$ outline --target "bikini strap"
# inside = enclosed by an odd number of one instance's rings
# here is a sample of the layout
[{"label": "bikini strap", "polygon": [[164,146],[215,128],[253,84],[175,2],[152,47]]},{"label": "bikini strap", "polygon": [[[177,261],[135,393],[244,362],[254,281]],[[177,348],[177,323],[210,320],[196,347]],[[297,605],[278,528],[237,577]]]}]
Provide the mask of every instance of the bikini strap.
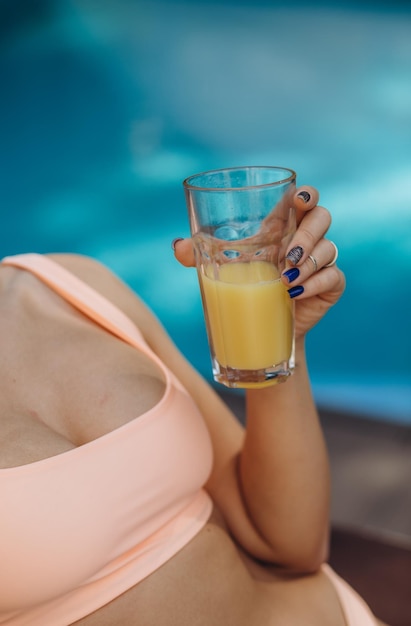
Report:
[{"label": "bikini strap", "polygon": [[27,253],[5,257],[1,260],[1,264],[18,267],[27,270],[36,276],[57,293],[81,312],[105,329],[132,346],[144,353],[154,361],[165,376],[167,386],[171,383],[187,395],[187,391],[178,378],[153,351],[145,340],[141,332],[131,319],[109,300],[93,288],[58,263],[46,256],[35,253]]},{"label": "bikini strap", "polygon": [[62,266],[48,257],[35,253],[29,253],[2,258],[1,264],[13,266],[27,270],[36,276],[81,312],[107,330],[126,342],[142,350],[161,362],[149,347],[135,324],[117,307],[105,297]]}]

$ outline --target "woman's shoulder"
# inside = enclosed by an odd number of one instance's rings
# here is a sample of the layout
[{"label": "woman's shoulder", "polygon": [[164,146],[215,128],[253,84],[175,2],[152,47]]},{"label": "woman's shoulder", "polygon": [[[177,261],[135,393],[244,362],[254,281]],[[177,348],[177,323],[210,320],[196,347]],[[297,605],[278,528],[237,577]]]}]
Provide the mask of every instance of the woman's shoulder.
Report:
[{"label": "woman's shoulder", "polygon": [[112,302],[137,324],[144,336],[148,339],[155,317],[152,312],[141,299],[136,292],[127,285],[120,276],[116,274],[113,270],[97,259],[89,256],[73,253],[52,253],[44,255],[63,267]]},{"label": "woman's shoulder", "polygon": [[110,269],[100,261],[92,257],[76,253],[48,253],[43,255],[52,260],[79,277],[86,280],[88,278],[92,280],[102,274],[106,275],[113,273]]},{"label": "woman's shoulder", "polygon": [[117,275],[107,266],[95,258],[88,256],[75,253],[51,253],[44,255],[48,258],[57,263],[77,277],[97,290],[103,292],[108,298],[113,291],[115,296],[122,291],[130,291],[128,286],[123,282],[121,278]]}]

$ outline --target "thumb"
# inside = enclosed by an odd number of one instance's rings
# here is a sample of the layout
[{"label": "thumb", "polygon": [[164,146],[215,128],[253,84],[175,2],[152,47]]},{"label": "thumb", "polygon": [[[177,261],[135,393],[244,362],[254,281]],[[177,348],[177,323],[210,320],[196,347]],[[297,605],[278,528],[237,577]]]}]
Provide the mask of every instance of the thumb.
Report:
[{"label": "thumb", "polygon": [[175,257],[179,263],[186,267],[194,267],[195,265],[194,251],[193,246],[192,239],[190,238],[182,239],[184,238],[177,238],[173,240],[171,245],[174,252]]}]

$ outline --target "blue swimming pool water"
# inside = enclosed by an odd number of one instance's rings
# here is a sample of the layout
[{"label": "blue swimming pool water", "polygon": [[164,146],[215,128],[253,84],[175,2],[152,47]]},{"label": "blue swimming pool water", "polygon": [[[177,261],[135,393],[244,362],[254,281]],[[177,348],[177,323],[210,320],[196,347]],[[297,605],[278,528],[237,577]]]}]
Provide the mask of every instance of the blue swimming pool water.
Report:
[{"label": "blue swimming pool water", "polygon": [[319,186],[322,203],[333,211],[332,236],[340,247],[340,262],[347,275],[347,290],[341,302],[309,337],[309,352],[316,397],[326,406],[384,419],[411,422],[411,10],[404,4],[377,2],[312,3],[240,2],[173,2],[119,0],[27,1],[24,6],[5,0],[0,5],[1,42],[0,55],[0,197],[2,209],[1,248],[3,255],[24,251],[68,250],[93,255],[112,266],[152,306],[182,350],[207,377],[211,372],[195,273],[176,265],[169,248],[172,237],[189,234],[181,182],[187,175],[209,168],[250,164],[274,164],[295,168],[300,182]]}]

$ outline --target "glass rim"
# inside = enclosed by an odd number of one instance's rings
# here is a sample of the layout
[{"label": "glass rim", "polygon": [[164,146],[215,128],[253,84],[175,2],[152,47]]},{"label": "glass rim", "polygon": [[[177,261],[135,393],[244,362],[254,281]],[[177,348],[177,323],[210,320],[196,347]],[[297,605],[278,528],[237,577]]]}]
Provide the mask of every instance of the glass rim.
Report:
[{"label": "glass rim", "polygon": [[[253,166],[241,166],[226,168],[221,168],[200,172],[190,176],[183,180],[183,185],[185,189],[190,190],[203,191],[208,192],[243,191],[281,185],[295,180],[297,175],[295,171],[290,168],[278,166],[260,165],[262,166],[255,165]],[[208,175],[213,175],[225,172],[245,171],[243,170],[280,170],[289,174],[289,175],[282,179],[266,183],[251,185],[247,185],[240,187],[207,187],[196,185],[191,183],[194,179]]]}]

